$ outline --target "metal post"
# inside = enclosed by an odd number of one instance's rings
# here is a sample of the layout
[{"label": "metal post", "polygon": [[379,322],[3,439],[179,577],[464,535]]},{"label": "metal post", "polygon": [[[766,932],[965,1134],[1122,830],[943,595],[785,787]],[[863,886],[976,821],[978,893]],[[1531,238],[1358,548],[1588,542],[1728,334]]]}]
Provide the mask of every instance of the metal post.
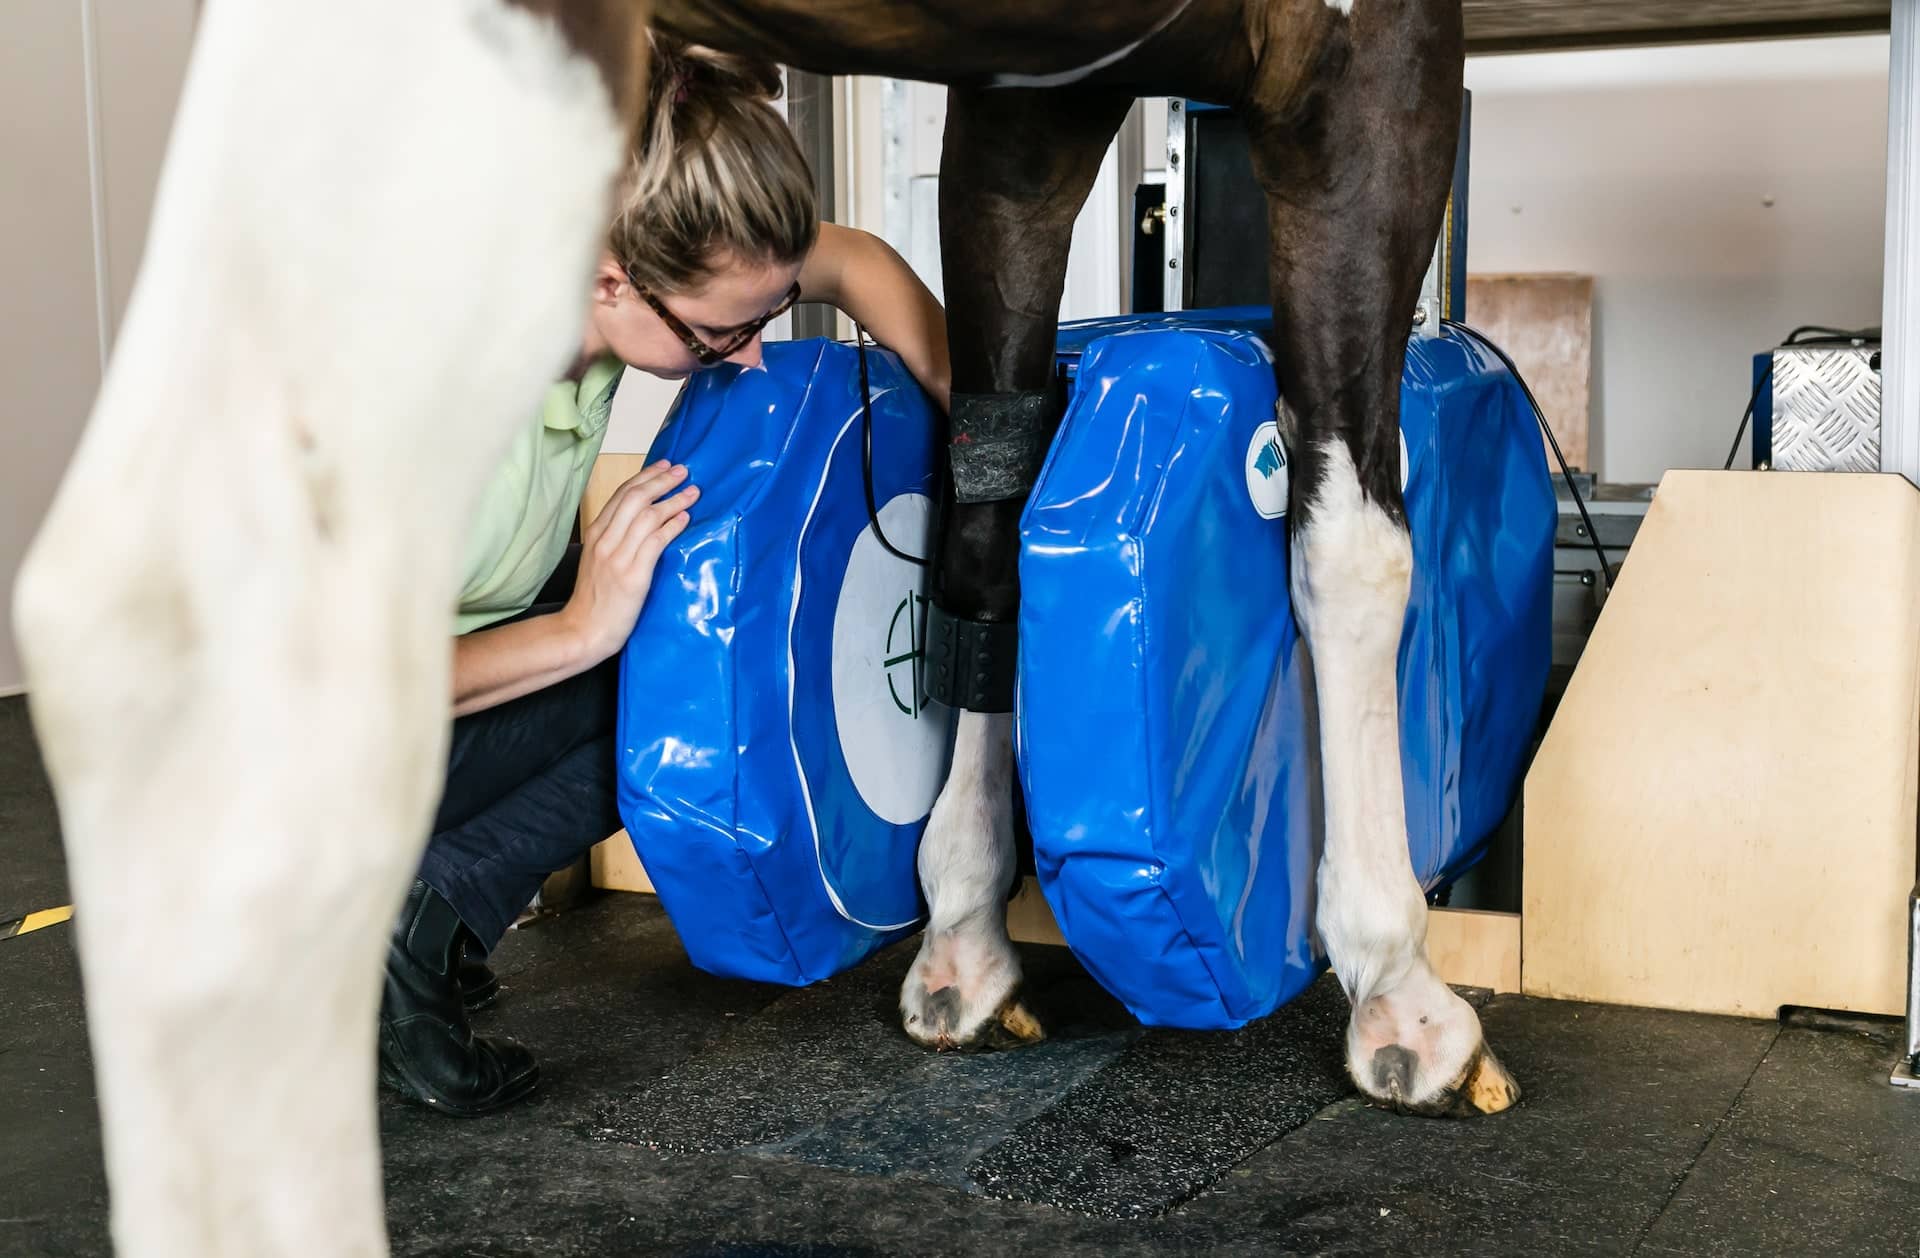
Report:
[{"label": "metal post", "polygon": [[1902,1053],[1893,1070],[1890,1081],[1894,1086],[1920,1089],[1920,884],[1916,886],[1910,898],[1909,915],[1909,951],[1907,1012]]},{"label": "metal post", "polygon": [[1135,100],[1116,136],[1117,164],[1116,212],[1120,226],[1118,237],[1119,304],[1114,313],[1132,313],[1131,298],[1133,287],[1134,202],[1137,188],[1144,178],[1145,164],[1145,127],[1143,102]]},{"label": "metal post", "polygon": [[1185,196],[1187,133],[1187,116],[1181,96],[1168,97],[1165,203],[1167,216],[1163,225],[1165,236],[1165,273],[1163,293],[1163,311],[1174,312],[1186,309],[1183,265],[1185,261],[1188,216],[1185,212]]},{"label": "metal post", "polygon": [[[787,74],[788,119],[813,172],[819,216],[824,221],[838,221],[837,173],[838,151],[834,103],[835,80],[828,76],[790,69]],[[811,303],[795,307],[792,317],[792,333],[795,338],[834,337],[837,331],[837,312],[823,304]]]},{"label": "metal post", "polygon": [[[1920,485],[1920,0],[1892,0],[1888,88],[1888,130],[1882,357],[1881,470],[1900,473]],[[1920,884],[1910,896],[1907,1014],[1902,1053],[1890,1080],[1897,1086],[1920,1087],[1920,940]]]},{"label": "metal post", "polygon": [[1892,0],[1888,101],[1888,131],[1883,318],[1883,357],[1881,470],[1900,473],[1920,484],[1920,15],[1915,0]]}]

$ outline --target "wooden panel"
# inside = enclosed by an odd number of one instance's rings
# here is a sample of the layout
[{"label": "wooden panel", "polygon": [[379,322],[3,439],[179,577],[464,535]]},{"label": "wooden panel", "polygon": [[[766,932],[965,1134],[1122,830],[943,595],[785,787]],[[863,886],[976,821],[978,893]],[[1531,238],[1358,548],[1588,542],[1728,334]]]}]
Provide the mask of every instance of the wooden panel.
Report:
[{"label": "wooden panel", "polygon": [[639,860],[627,832],[623,829],[591,848],[589,859],[591,883],[595,887],[610,890],[652,894],[655,889]]},{"label": "wooden panel", "polygon": [[1593,470],[1588,443],[1592,372],[1593,278],[1587,275],[1537,275],[1473,275],[1468,279],[1467,322],[1488,336],[1511,356],[1537,399],[1570,465],[1577,470]]},{"label": "wooden panel", "polygon": [[1486,988],[1498,993],[1520,992],[1522,979],[1522,919],[1516,914],[1464,910],[1430,909],[1428,917],[1428,952],[1433,968],[1447,983]]},{"label": "wooden panel", "polygon": [[[1521,978],[1521,933],[1518,915],[1436,909],[1429,911],[1428,951],[1438,973],[1451,984],[1489,988],[1497,992],[1519,991]],[[590,860],[592,886],[609,890],[652,894],[654,890],[624,830],[592,848]],[[1028,877],[1008,905],[1008,933],[1017,942],[1064,947],[1064,939],[1037,883]]]},{"label": "wooden panel", "polygon": [[1662,483],[1526,781],[1522,983],[1528,994],[1765,1017],[1787,1004],[1894,1015],[1902,1009],[1907,958],[1904,913],[1916,866],[1916,787],[1920,772],[1920,491],[1896,475],[1673,472]]},{"label": "wooden panel", "polygon": [[1469,52],[1583,47],[1809,35],[1853,31],[1885,31],[1890,25],[1890,0],[1690,0],[1685,4],[1666,0],[1464,0],[1464,19]]},{"label": "wooden panel", "polygon": [[648,462],[645,454],[616,454],[602,453],[597,457],[583,494],[580,521],[583,530],[596,516],[619,486],[643,469]]}]

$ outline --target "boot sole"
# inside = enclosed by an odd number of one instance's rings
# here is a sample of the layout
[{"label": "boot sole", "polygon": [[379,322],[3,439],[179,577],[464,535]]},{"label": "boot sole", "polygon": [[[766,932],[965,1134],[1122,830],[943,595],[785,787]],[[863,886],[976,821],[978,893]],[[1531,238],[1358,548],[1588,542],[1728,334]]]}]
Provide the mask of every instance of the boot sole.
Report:
[{"label": "boot sole", "polygon": [[521,1074],[507,1081],[485,1102],[475,1105],[459,1105],[438,1097],[415,1085],[390,1069],[383,1060],[379,1073],[381,1084],[404,1100],[417,1106],[459,1118],[473,1118],[495,1113],[523,1099],[536,1089],[541,1079],[537,1063]]}]

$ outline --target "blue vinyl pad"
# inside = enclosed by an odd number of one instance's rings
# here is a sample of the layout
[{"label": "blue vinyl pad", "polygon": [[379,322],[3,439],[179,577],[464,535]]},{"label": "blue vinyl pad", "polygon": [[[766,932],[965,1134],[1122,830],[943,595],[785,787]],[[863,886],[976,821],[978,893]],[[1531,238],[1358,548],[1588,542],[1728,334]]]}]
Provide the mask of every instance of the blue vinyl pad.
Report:
[{"label": "blue vinyl pad", "polygon": [[[1145,1022],[1200,1028],[1237,1026],[1277,1008],[1324,968],[1312,922],[1319,764],[1310,670],[1288,597],[1288,454],[1273,421],[1276,391],[1261,311],[1101,320],[1062,329],[1060,357],[1075,376],[1067,415],[1022,520],[1018,752],[1040,882],[1070,946],[1095,977]],[[926,571],[886,552],[867,524],[857,357],[851,346],[811,341],[768,345],[764,370],[713,369],[690,381],[652,452],[687,464],[702,493],[687,530],[668,550],[621,664],[619,808],[642,860],[696,965],[719,974],[802,985],[843,970],[919,924],[915,850],[948,762],[953,714],[926,701],[920,667]],[[1477,859],[1515,791],[1547,675],[1554,498],[1526,400],[1494,356],[1450,336],[1411,342],[1402,391],[1403,460],[1416,566],[1399,667],[1406,798],[1414,872],[1429,889],[1455,878]],[[927,555],[940,418],[892,354],[872,352],[875,501],[889,542],[911,555]]]},{"label": "blue vinyl pad", "polygon": [[[1068,943],[1097,978],[1144,1022],[1198,1028],[1235,1027],[1266,1014],[1301,990],[1325,966],[1313,927],[1313,881],[1320,841],[1319,762],[1310,669],[1288,598],[1288,456],[1274,422],[1276,389],[1261,311],[1097,321],[1064,330],[1063,354],[1076,367],[1069,411],[1023,517],[1019,749],[1039,879]],[[1410,342],[1402,392],[1403,478],[1416,565],[1399,662],[1405,788],[1413,869],[1429,890],[1456,877],[1477,858],[1511,802],[1538,714],[1549,663],[1551,554],[1556,508],[1534,419],[1520,389],[1490,352],[1454,336]]]},{"label": "blue vinyl pad", "polygon": [[[949,761],[952,713],[925,700],[921,671],[925,570],[887,552],[870,531],[862,477],[863,434],[856,350],[812,339],[766,346],[764,369],[715,368],[689,381],[651,452],[684,464],[702,494],[682,535],[669,547],[621,661],[617,802],[637,852],[695,964],[716,974],[799,985],[831,976],[916,927],[923,913],[914,870],[918,840]],[[933,458],[937,411],[891,353],[871,351],[875,501],[886,539],[907,555],[924,556],[936,491]]]}]

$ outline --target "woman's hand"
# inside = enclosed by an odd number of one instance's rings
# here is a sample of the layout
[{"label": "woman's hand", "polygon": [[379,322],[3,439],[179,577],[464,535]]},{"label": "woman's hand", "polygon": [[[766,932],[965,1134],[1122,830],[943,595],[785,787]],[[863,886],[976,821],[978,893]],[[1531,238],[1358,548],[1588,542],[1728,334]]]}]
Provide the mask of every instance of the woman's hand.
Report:
[{"label": "woman's hand", "polygon": [[688,469],[662,461],[649,466],[620,486],[584,531],[574,593],[561,613],[594,662],[611,657],[623,647],[639,615],[656,565],[666,545],[682,532],[688,521],[687,511],[700,493],[693,485],[680,488]]}]

